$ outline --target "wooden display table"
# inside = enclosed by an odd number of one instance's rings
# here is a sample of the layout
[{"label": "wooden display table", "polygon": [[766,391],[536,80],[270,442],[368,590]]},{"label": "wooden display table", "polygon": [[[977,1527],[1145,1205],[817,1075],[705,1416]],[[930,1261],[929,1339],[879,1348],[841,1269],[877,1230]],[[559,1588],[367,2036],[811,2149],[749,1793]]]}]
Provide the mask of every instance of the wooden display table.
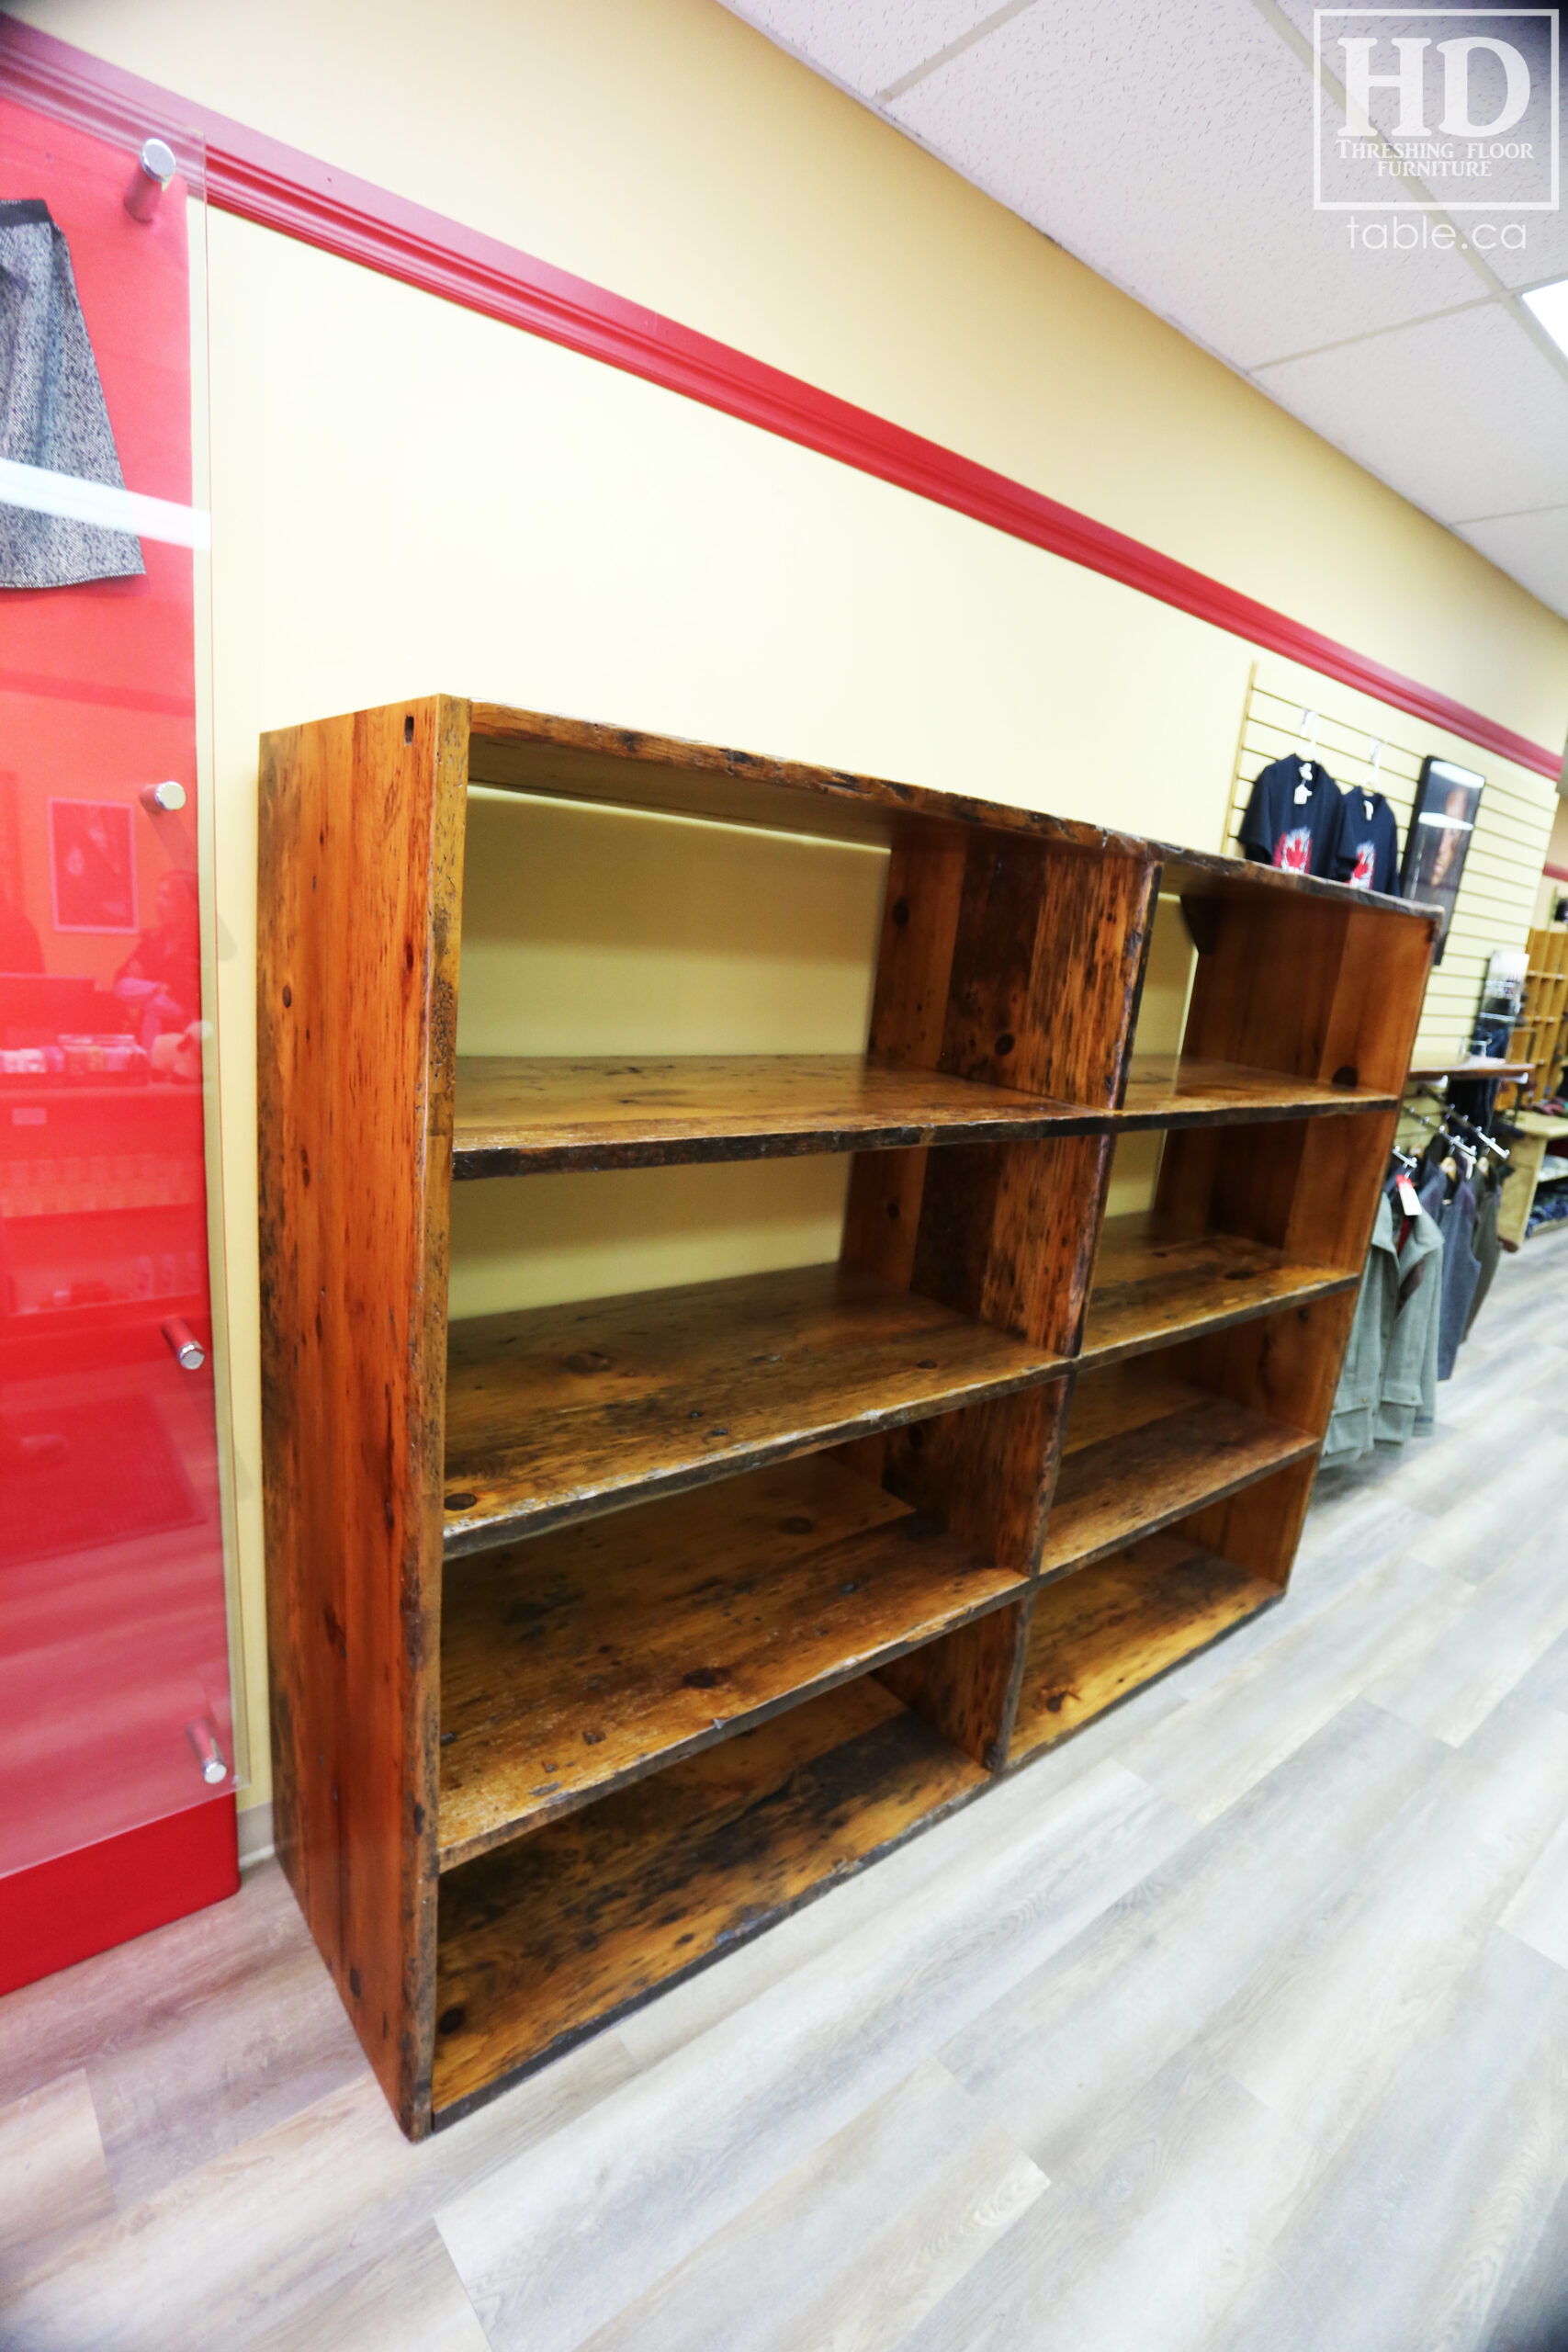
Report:
[{"label": "wooden display table", "polygon": [[1498,1223],[1499,1241],[1511,1251],[1517,1251],[1525,1238],[1543,1162],[1552,1142],[1568,1138],[1568,1117],[1531,1112],[1508,1114],[1508,1124],[1521,1131],[1518,1140],[1510,1147],[1510,1162],[1515,1177],[1504,1186]]}]

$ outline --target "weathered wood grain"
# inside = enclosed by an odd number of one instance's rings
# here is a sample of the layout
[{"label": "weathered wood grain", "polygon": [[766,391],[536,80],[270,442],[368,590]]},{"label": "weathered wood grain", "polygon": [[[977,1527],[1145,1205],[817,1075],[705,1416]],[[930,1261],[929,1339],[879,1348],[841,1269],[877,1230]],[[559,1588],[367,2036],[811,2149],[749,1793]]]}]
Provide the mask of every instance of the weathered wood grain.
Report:
[{"label": "weathered wood grain", "polygon": [[534,2066],[766,1926],[985,1786],[987,1774],[869,1678],[852,1681],[446,1875],[442,1882],[435,2087],[437,2116],[448,2120],[515,2074]]},{"label": "weathered wood grain", "polygon": [[532,1539],[450,1568],[444,1591],[440,1849],[444,1870],[816,1692],[895,1657],[965,1623],[1022,1589],[1021,1577],[927,1524],[893,1495],[820,1454]]},{"label": "weathered wood grain", "polygon": [[1196,1235],[1211,1228],[1282,1251],[1289,1258],[1359,1274],[1364,1267],[1377,1201],[1397,1124],[1397,1111],[1375,1109],[1354,1116],[1287,1118],[1234,1136],[1224,1127],[1187,1128],[1171,1135],[1163,1154],[1156,1196],[1156,1211],[1166,1230]]},{"label": "weathered wood grain", "polygon": [[361,2040],[406,2131],[427,2130],[434,1929],[435,1744],[446,1261],[468,706],[434,698],[296,729],[264,739],[261,763],[257,1003],[263,1426],[270,1681],[277,1849]]},{"label": "weathered wood grain", "polygon": [[1356,1303],[1356,1288],[1342,1288],[1260,1318],[1191,1338],[1168,1356],[1174,1372],[1240,1405],[1316,1439],[1325,1430]]},{"label": "weathered wood grain", "polygon": [[1120,1130],[1168,1129],[1219,1124],[1228,1126],[1389,1107],[1398,1100],[1393,1091],[1349,1085],[1333,1086],[1201,1055],[1189,1046],[1176,1053],[1133,1054],[1125,1094],[1114,1123]]},{"label": "weathered wood grain", "polygon": [[881,1280],[829,1266],[796,1269],[467,1321],[452,1327],[449,1342],[446,1468],[446,1546],[449,1556],[656,1493],[668,1494],[949,1407],[1050,1379],[1063,1369],[1059,1356]]},{"label": "weathered wood grain", "polygon": [[1376,1096],[1396,1095],[1404,1081],[1430,956],[1434,918],[1415,908],[1415,922],[1388,908],[1356,904],[1358,894],[1347,891],[1333,910],[1303,896],[1289,900],[1240,894],[1214,902],[1215,928],[1209,945],[1199,954],[1184,1037],[1186,1053],[1284,1073],[1337,1091],[1367,1088]]},{"label": "weathered wood grain", "polygon": [[1025,1597],[1012,1605],[978,1614],[956,1629],[877,1669],[877,1679],[942,1736],[989,1770],[1000,1771],[1005,1760],[1022,1673],[1031,1601],[1025,1588]]},{"label": "weathered wood grain", "polygon": [[695,1055],[660,1057],[464,1057],[457,1062],[453,1174],[460,1180],[574,1169],[585,1170],[914,1147],[965,1137],[994,1141],[1089,1131],[1096,1116],[1084,1107],[926,1069],[902,1068],[854,1055]]},{"label": "weathered wood grain", "polygon": [[[823,837],[936,846],[976,830],[1014,842],[1151,862],[1168,890],[1222,903],[1235,898],[1284,909],[1302,902],[1366,909],[1366,896],[1345,886],[1061,819],[1032,808],[989,801],[620,727],[476,701],[472,706],[472,780],[504,789],[655,809]],[[1368,912],[1430,929],[1432,917],[1400,900],[1381,897]]]},{"label": "weathered wood grain", "polygon": [[1279,1597],[1277,1589],[1187,1538],[1160,1532],[1044,1589],[1036,1596],[1010,1751],[1012,1762],[1024,1762]]},{"label": "weathered wood grain", "polygon": [[1175,1342],[1199,1330],[1218,1329],[1332,1290],[1353,1286],[1359,1276],[1331,1264],[1301,1263],[1280,1250],[1226,1232],[1204,1231],[1194,1237],[1169,1230],[1154,1213],[1136,1213],[1106,1220],[1101,1228],[1077,1362],[1084,1367]]},{"label": "weathered wood grain", "polygon": [[1316,1455],[1317,1438],[1172,1375],[1151,1376],[1152,1367],[1136,1360],[1082,1376],[1069,1406],[1067,1432],[1040,1565],[1043,1576],[1059,1575],[1122,1549],[1129,1543],[1299,1460]]}]

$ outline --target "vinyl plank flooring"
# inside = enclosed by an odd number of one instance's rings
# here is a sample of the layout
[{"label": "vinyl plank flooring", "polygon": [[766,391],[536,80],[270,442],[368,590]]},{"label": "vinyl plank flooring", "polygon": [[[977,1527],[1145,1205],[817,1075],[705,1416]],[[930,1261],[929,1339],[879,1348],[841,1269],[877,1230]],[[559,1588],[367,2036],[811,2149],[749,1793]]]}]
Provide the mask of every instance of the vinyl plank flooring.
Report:
[{"label": "vinyl plank flooring", "polygon": [[[1051,1811],[1071,1801],[1067,1792],[1114,1758],[1124,1724],[1151,1724],[1178,1703],[1163,1682],[1137,1693],[1115,1717],[1094,1724],[1074,1738],[1054,1767],[1048,1796],[1038,1780],[1023,1774],[1000,1781],[980,1806],[951,1818],[897,1849],[870,1872],[850,1879],[728,1957],[724,1963],[676,1984],[620,2021],[616,2030],[640,2067],[649,2066],[696,2039],[823,1953],[840,1950],[863,1928],[896,1916],[918,1898],[927,1905],[956,1896],[957,1875],[985,1869],[1036,1832]],[[1120,1883],[1120,1863],[1110,1864]]]},{"label": "vinyl plank flooring", "polygon": [[1526,2256],[1568,2177],[1568,1976],[1505,1937],[1489,1938],[1436,2032],[1411,2052],[1338,2159],[1327,2167],[1274,2244],[1274,2259],[1248,2283],[1213,2340],[1216,2352],[1387,2352],[1392,2346],[1495,2346],[1492,2319],[1524,2271]]},{"label": "vinyl plank flooring", "polygon": [[905,2340],[903,2352],[1197,2352],[1239,2282],[1267,2256],[1312,2168],[1309,2144],[1195,2048],[1184,2050],[1154,2077],[1107,2101],[1076,2150],[1069,2171]]},{"label": "vinyl plank flooring", "polygon": [[280,2322],[264,2321],[259,2332],[229,2337],[225,2352],[490,2352],[489,2343],[433,2222],[426,2222],[405,2241],[337,2280]]},{"label": "vinyl plank flooring", "polygon": [[[584,2342],[908,2346],[914,2352],[1316,2350],[1544,2352],[1567,2313],[1568,1629],[1552,1634],[1562,1540],[1553,1484],[1568,1439],[1568,1233],[1506,1261],[1427,1439],[1319,1477],[1287,1600],[880,1864],[416,2150],[403,2143],[338,2013],[279,1872],[259,1869],[234,1900],[0,2001],[0,2233],[22,2243],[0,2278],[0,2343],[10,2352],[163,2352],[211,2341],[245,2352],[581,2350]],[[1075,1441],[1099,1436],[1090,1382]],[[42,2175],[14,2159],[24,2129]],[[1159,1404],[1156,1357],[1139,1408]]]},{"label": "vinyl plank flooring", "polygon": [[[1510,1561],[1545,1526],[1568,1517],[1568,1442],[1554,1430],[1523,1450],[1514,1447],[1497,1453],[1492,1473],[1438,1521],[1429,1521],[1420,1540],[1421,1555],[1435,1568],[1450,1570],[1473,1583],[1482,1584]],[[1562,1540],[1568,1545],[1567,1526]]]},{"label": "vinyl plank flooring", "polygon": [[236,1900],[273,1928],[265,1962],[233,1971],[217,2000],[205,1969],[172,1975],[144,2013],[140,2030],[92,2057],[86,2071],[99,2115],[109,2172],[118,2205],[128,2209],[197,2167],[360,2079],[365,2065],[356,2037],[276,1861],[252,1871]]},{"label": "vinyl plank flooring", "polygon": [[1557,1526],[1537,1535],[1508,1563],[1478,1586],[1467,1588],[1465,1600],[1447,1625],[1437,1620],[1433,1639],[1365,1686],[1374,1702],[1453,1746],[1462,1745],[1568,1626],[1568,1577],[1563,1575],[1563,1553],[1568,1542],[1568,1512]]},{"label": "vinyl plank flooring", "polygon": [[[114,2199],[92,2097],[85,2073],[78,2069],[0,2108],[0,2296],[5,2296],[15,2280],[60,2245],[114,2210]],[[6,2341],[0,2317],[0,2341]]]},{"label": "vinyl plank flooring", "polygon": [[1047,2189],[1045,2177],[934,2061],[929,2060],[821,2145],[724,2229],[584,2342],[581,2352],[685,2352],[697,2344],[723,2345],[726,2352],[798,2352],[798,2347],[831,2345],[834,2352],[895,2352],[908,2332]]},{"label": "vinyl plank flooring", "polygon": [[1285,1935],[1211,2031],[1211,2048],[1240,2080],[1330,2155],[1348,2139],[1405,2055],[1424,2036],[1438,2034],[1458,1984],[1568,1812],[1568,1719],[1512,1703],[1500,1710],[1464,1749],[1449,1751],[1422,1799],[1363,1849],[1361,1870],[1348,1873],[1301,1933]]},{"label": "vinyl plank flooring", "polygon": [[1122,1751],[1130,1767],[1198,1819],[1212,1821],[1355,1698],[1374,1676],[1421,1637],[1423,1625],[1437,1612],[1458,1613],[1470,1589],[1458,1580],[1435,1577],[1415,1555],[1405,1555],[1370,1576],[1329,1609],[1303,1622],[1201,1693]]},{"label": "vinyl plank flooring", "polygon": [[1111,1905],[1067,1947],[972,2019],[940,2052],[943,2062],[1051,2176],[1111,2086],[1146,2079],[1205,2029],[1287,1931],[1305,1928],[1337,1873],[1422,1792],[1444,1754],[1438,1745],[1362,1702],[1353,1702],[1279,1768]]},{"label": "vinyl plank flooring", "polygon": [[327,2295],[337,2280],[399,2245],[430,2218],[435,2204],[537,2141],[547,2141],[626,2079],[633,2070],[613,2033],[573,2053],[497,2105],[415,2149],[404,2141],[368,2068],[356,2082],[178,2180],[123,2214],[97,2223],[16,2279],[5,2306],[0,2343],[13,2352],[171,2352],[171,2346],[239,2341],[265,2323],[279,2328]]},{"label": "vinyl plank flooring", "polygon": [[1550,1645],[1530,1666],[1517,1686],[1517,1696],[1568,1715],[1568,1635],[1562,1635]]},{"label": "vinyl plank flooring", "polygon": [[1285,1598],[1269,1611],[1238,1626],[1224,1641],[1198,1655],[1173,1678],[1175,1688],[1188,1700],[1231,1679],[1245,1666],[1340,1602],[1363,1578],[1379,1577],[1403,1553],[1418,1549],[1427,1566],[1425,1539],[1433,1523],[1395,1498],[1380,1497],[1375,1490],[1364,1499],[1361,1514],[1342,1521],[1334,1542],[1298,1557]]},{"label": "vinyl plank flooring", "polygon": [[[545,2148],[503,2166],[437,2213],[443,2234],[496,2352],[568,2352],[695,2249],[906,2074],[971,2014],[1061,1944],[1192,1832],[1190,1822],[1110,1763],[1078,1781],[1030,1837],[960,1875],[932,1902],[918,1894],[615,2093],[563,2147]],[[593,2262],[582,2262],[582,2215],[594,2213]]]},{"label": "vinyl plank flooring", "polygon": [[1566,1819],[1545,1846],[1499,1918],[1499,1928],[1559,1965],[1568,1970],[1568,1823]]},{"label": "vinyl plank flooring", "polygon": [[251,1976],[268,1973],[280,1958],[314,1950],[293,1897],[278,1867],[266,1864],[247,1874],[237,1895],[11,1994],[0,2001],[0,2101],[14,2098],[68,2072],[160,2036],[169,2020],[190,2008],[193,1985],[214,2008],[221,2010]]}]

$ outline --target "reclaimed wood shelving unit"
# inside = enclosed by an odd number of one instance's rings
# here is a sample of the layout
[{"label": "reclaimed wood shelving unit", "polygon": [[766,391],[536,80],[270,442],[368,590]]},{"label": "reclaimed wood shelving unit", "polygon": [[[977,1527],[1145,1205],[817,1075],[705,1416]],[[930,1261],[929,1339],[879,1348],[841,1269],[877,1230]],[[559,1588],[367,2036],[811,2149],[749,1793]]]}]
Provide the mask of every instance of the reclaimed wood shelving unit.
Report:
[{"label": "reclaimed wood shelving unit", "polygon": [[1529,1074],[1514,1091],[1512,1100],[1518,1108],[1551,1095],[1568,1057],[1568,925],[1551,925],[1531,929],[1529,937],[1529,967],[1519,1021],[1509,1036],[1509,1057],[1529,1066]]},{"label": "reclaimed wood shelving unit", "polygon": [[[276,1844],[301,1905],[404,2131],[420,2137],[933,1822],[1284,1591],[1332,1399],[1427,976],[1434,919],[1409,906],[1015,808],[438,696],[279,732],[263,743],[259,1056],[265,1507]],[[866,1055],[464,1061],[456,1050],[465,814],[469,784],[885,846],[889,867]],[[854,1155],[837,1262],[447,1323],[451,1182],[804,1153]],[[1149,933],[1159,897],[1178,899],[1198,957],[1179,1054],[1134,1050]],[[1164,1136],[1152,1208],[1104,1218],[1112,1144],[1136,1129]]]}]

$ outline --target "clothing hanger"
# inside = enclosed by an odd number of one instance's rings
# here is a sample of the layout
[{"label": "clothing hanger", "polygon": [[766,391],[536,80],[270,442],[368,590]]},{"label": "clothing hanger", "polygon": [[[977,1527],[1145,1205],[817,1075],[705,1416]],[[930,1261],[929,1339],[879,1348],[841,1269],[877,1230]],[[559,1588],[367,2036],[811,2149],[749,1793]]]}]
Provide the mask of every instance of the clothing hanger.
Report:
[{"label": "clothing hanger", "polygon": [[1319,717],[1318,711],[1303,707],[1298,739],[1305,748],[1298,756],[1301,765],[1303,785],[1311,786],[1314,779],[1318,748]]},{"label": "clothing hanger", "polygon": [[[1449,1120],[1464,1130],[1487,1155],[1506,1162],[1510,1156],[1509,1152],[1500,1142],[1465,1114],[1459,1113],[1444,1097],[1429,1085],[1422,1084],[1416,1091],[1439,1105]],[[1438,1125],[1407,1104],[1404,1109],[1405,1115],[1430,1128],[1436,1128]],[[1458,1139],[1449,1136],[1450,1142]]]},{"label": "clothing hanger", "polygon": [[1380,779],[1383,745],[1381,739],[1369,738],[1370,752],[1368,777],[1362,789],[1364,812],[1369,821],[1373,812],[1372,797],[1380,793]]}]

